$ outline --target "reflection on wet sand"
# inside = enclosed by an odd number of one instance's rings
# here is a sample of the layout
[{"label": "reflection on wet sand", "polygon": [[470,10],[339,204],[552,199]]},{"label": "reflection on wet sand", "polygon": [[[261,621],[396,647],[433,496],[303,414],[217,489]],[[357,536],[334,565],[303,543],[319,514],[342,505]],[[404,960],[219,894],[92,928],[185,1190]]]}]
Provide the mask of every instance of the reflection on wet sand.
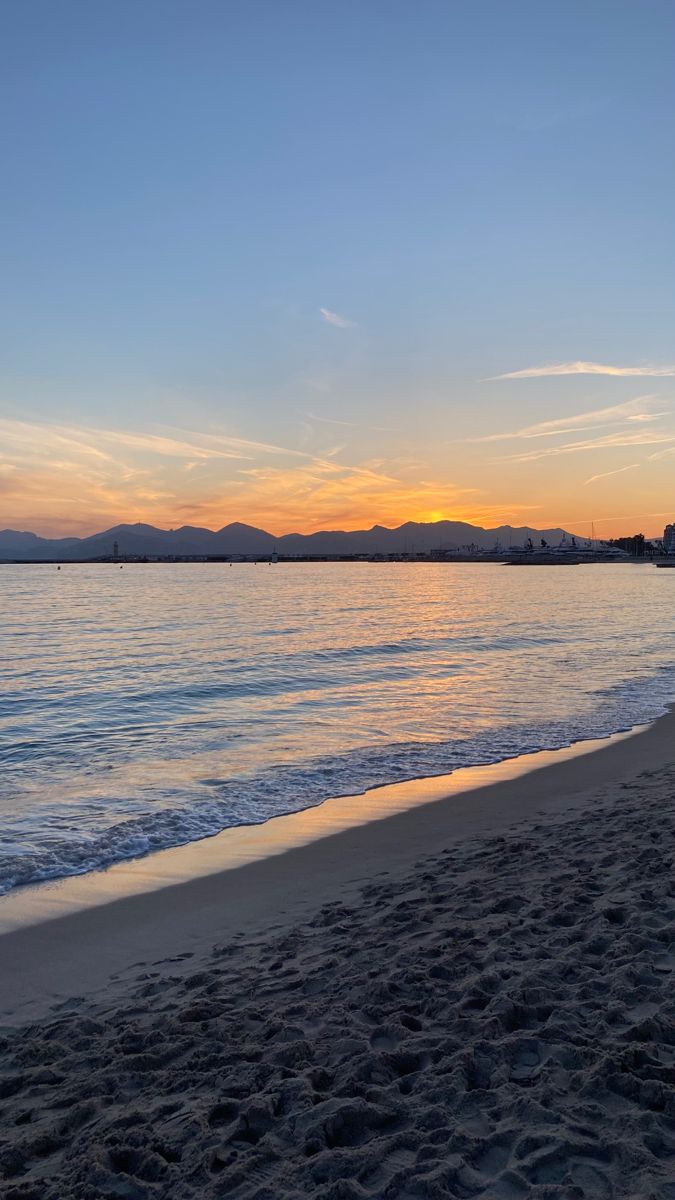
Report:
[{"label": "reflection on wet sand", "polygon": [[523,776],[531,772],[600,750],[636,734],[642,727],[606,739],[580,742],[562,750],[537,752],[493,764],[460,769],[447,775],[418,779],[372,789],[364,793],[332,799],[316,807],[272,819],[262,824],[230,828],[213,837],[114,865],[106,870],[23,888],[0,898],[0,934],[129,896],[138,895],[244,866],[330,836],[429,803]]}]

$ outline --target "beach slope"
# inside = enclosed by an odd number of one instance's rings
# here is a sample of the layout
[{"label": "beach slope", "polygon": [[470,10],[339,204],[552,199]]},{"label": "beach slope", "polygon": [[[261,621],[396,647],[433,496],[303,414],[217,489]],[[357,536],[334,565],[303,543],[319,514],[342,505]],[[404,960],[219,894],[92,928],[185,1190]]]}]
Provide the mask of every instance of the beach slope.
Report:
[{"label": "beach slope", "polygon": [[[435,841],[414,862],[373,860],[371,838],[387,840],[389,819],[363,829],[370,857],[358,864],[358,831],[349,832],[357,851],[343,871],[353,882],[342,893],[292,910],[292,919],[268,912],[267,928],[212,927],[209,950],[176,941],[173,954],[136,960],[108,989],[54,1006],[37,1021],[4,1028],[0,1072],[0,1192],[6,1200],[62,1200],[105,1197],[172,1200],[224,1196],[255,1200],[446,1197],[518,1198],[675,1197],[675,778],[670,717],[648,769],[636,737],[632,752],[600,752],[576,763],[578,787],[545,806],[546,770],[519,781],[521,790],[536,789],[537,814],[518,812],[493,832],[466,827],[459,837],[449,817],[445,840],[436,826],[443,804],[417,810],[417,822],[430,821]],[[609,755],[608,777],[602,782],[602,754]],[[365,862],[369,874],[354,882]]]}]

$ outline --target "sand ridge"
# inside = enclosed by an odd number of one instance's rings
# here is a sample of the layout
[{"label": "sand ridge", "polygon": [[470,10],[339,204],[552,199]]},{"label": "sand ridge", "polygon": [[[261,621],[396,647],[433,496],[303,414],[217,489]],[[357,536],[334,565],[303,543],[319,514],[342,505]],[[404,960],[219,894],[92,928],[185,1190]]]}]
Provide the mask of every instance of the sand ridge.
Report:
[{"label": "sand ridge", "polygon": [[77,1002],[44,1021],[5,1032],[0,1075],[0,1192],[6,1200],[231,1197],[242,1200],[458,1197],[487,1199],[675,1198],[675,769],[664,767],[598,793],[594,805],[437,850],[400,877],[383,872],[366,885],[357,901],[328,903],[303,922],[253,938],[235,935],[202,959],[137,963],[127,974],[123,1003]]}]

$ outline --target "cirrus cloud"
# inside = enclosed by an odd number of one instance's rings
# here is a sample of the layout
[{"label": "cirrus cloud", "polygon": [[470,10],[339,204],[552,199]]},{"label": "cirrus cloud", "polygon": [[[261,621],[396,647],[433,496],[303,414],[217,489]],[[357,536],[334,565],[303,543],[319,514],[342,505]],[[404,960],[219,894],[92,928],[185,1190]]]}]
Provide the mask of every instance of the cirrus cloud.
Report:
[{"label": "cirrus cloud", "polygon": [[675,444],[675,436],[667,433],[649,432],[620,432],[599,436],[585,440],[557,445],[507,456],[499,461],[509,461],[521,463],[539,461],[537,460],[584,452],[635,446],[670,445]]},{"label": "cirrus cloud", "polygon": [[569,362],[540,365],[502,374],[492,377],[489,381],[576,375],[593,375],[623,377],[675,377],[675,365],[658,367],[650,365],[638,366],[615,366],[586,361]]},{"label": "cirrus cloud", "polygon": [[[531,439],[548,437],[615,425],[651,423],[669,414],[670,409],[663,409],[663,402],[650,395],[636,397],[623,403],[562,418],[555,418],[511,431],[487,435],[470,440],[478,442],[488,442],[518,439]],[[655,403],[660,406],[654,410]]]},{"label": "cirrus cloud", "polygon": [[590,485],[603,479],[637,469],[643,464],[639,463],[634,463],[616,469],[593,475],[584,482],[586,486]]},{"label": "cirrus cloud", "polygon": [[422,466],[411,469],[401,462],[380,457],[341,462],[344,446],[334,444],[318,454],[223,433],[166,426],[136,429],[69,426],[0,417],[0,489],[3,523],[48,535],[85,535],[123,520],[150,522],[163,527],[205,523],[215,529],[236,518],[274,530],[360,527],[374,523],[399,524],[408,519],[429,519],[429,514],[480,523],[494,514],[498,524],[523,508],[520,504],[491,504],[475,489],[441,479],[421,478]]},{"label": "cirrus cloud", "polygon": [[324,307],[320,307],[319,310],[321,316],[325,322],[335,327],[342,329],[347,329],[355,327],[355,322],[334,311]]}]

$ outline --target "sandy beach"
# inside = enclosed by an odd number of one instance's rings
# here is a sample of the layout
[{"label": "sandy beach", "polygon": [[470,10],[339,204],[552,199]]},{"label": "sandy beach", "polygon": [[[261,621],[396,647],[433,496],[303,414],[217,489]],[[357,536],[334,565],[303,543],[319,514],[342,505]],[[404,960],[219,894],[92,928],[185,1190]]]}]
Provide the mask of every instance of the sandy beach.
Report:
[{"label": "sandy beach", "polygon": [[0,395],[0,1200],[675,1200],[675,609],[673,155],[675,0],[538,3],[534,0],[372,0],[336,5],[307,0],[6,0],[1,10],[4,103]]},{"label": "sandy beach", "polygon": [[675,1197],[675,892],[672,881],[675,816],[675,718],[672,713],[638,736],[514,779],[416,807],[241,867],[75,912],[0,936],[0,1020],[2,1024],[0,1194],[8,1200],[225,1196],[247,1198],[479,1197],[483,1198]]}]

